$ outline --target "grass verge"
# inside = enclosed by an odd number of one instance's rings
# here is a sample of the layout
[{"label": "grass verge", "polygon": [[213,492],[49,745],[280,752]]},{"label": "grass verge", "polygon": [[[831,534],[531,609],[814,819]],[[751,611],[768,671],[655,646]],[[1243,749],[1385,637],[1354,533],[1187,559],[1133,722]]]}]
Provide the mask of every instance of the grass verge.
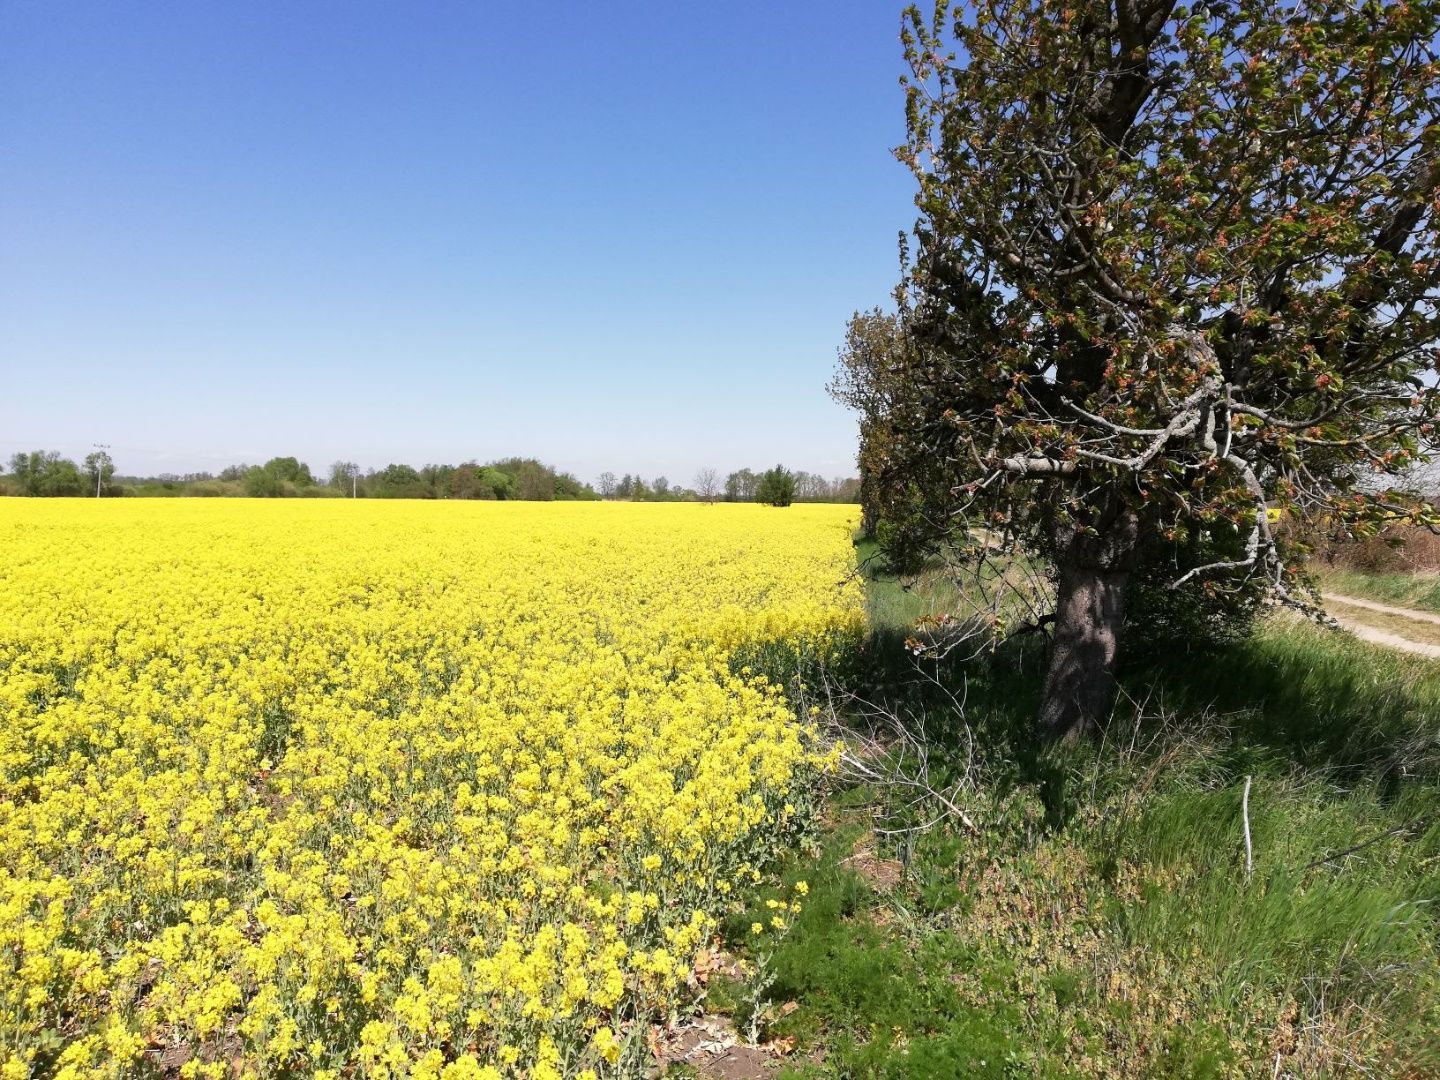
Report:
[{"label": "grass verge", "polygon": [[[1030,1077],[1434,1075],[1440,1060],[1440,667],[1305,625],[1273,620],[1246,643],[1216,653],[1134,663],[1124,674],[1125,698],[1101,743],[1065,752],[1039,746],[1030,738],[1040,656],[1034,647],[911,673],[889,653],[912,619],[943,599],[939,580],[906,590],[883,574],[870,573],[873,696],[909,725],[925,724],[931,768],[949,770],[974,829],[956,821],[912,832],[935,808],[889,787],[857,784],[836,793],[821,848],[787,870],[810,888],[802,913],[762,948],[749,935],[766,899],[727,926],[731,947],[762,960],[767,1007],[731,1002],[739,1023],[754,1019],[773,1045],[790,1050],[780,1074],[789,1077]],[[1254,860],[1246,867],[1247,828]]]},{"label": "grass verge", "polygon": [[1333,592],[1405,607],[1440,613],[1440,575],[1405,573],[1364,573],[1356,571],[1335,569],[1322,572],[1319,577],[1322,593]]}]

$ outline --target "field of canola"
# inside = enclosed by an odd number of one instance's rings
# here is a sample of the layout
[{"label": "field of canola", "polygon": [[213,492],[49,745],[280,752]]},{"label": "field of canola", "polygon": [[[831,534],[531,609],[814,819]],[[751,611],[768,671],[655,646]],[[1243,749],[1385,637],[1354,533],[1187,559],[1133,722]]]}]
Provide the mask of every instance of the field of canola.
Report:
[{"label": "field of canola", "polygon": [[735,650],[780,639],[829,648],[859,631],[862,599],[852,579],[851,508],[673,505],[15,500],[0,501],[0,1078],[56,1076],[617,1077],[643,1068],[645,1025],[685,1000],[685,978],[730,901],[793,836],[826,758],[778,690],[744,667]]}]

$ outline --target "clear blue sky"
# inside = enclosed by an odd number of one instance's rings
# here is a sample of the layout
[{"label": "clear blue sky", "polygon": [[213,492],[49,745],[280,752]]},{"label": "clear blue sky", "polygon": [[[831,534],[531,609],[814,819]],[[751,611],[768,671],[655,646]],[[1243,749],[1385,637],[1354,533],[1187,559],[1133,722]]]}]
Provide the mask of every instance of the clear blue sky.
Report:
[{"label": "clear blue sky", "polygon": [[696,467],[785,464],[831,475],[854,472],[855,421],[823,392],[850,311],[886,302],[897,275],[896,234],[913,220],[911,179],[888,151],[904,139],[898,0],[690,3],[64,3],[5,0],[0,18],[0,453],[44,447],[80,457],[94,441],[111,443],[121,473],[201,470],[292,453],[322,472],[337,457],[370,466],[533,454],[589,479],[606,469],[689,483]]}]

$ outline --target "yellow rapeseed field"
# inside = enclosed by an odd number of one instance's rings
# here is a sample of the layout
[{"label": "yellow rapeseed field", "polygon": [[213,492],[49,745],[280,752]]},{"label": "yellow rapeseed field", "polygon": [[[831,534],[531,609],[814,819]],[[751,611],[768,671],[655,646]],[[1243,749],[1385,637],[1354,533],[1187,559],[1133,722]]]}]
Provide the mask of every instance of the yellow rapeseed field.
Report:
[{"label": "yellow rapeseed field", "polygon": [[731,900],[794,835],[827,758],[776,687],[742,665],[757,644],[780,640],[831,649],[859,631],[849,508],[674,505],[0,500],[0,1078],[140,1075],[178,1070],[183,1076],[616,1077],[643,1066],[645,1026],[685,1000],[685,979]]}]

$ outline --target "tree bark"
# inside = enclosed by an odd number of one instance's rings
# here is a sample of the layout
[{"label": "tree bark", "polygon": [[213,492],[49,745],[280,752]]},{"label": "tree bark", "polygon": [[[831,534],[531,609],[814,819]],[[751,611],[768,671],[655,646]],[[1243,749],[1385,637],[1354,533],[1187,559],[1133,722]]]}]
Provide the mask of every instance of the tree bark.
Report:
[{"label": "tree bark", "polygon": [[1075,533],[1058,553],[1059,579],[1053,642],[1037,723],[1042,740],[1071,742],[1093,732],[1107,719],[1115,698],[1115,670],[1124,625],[1126,592],[1137,549],[1138,519],[1131,509],[1101,515],[1105,526],[1097,533]]}]

